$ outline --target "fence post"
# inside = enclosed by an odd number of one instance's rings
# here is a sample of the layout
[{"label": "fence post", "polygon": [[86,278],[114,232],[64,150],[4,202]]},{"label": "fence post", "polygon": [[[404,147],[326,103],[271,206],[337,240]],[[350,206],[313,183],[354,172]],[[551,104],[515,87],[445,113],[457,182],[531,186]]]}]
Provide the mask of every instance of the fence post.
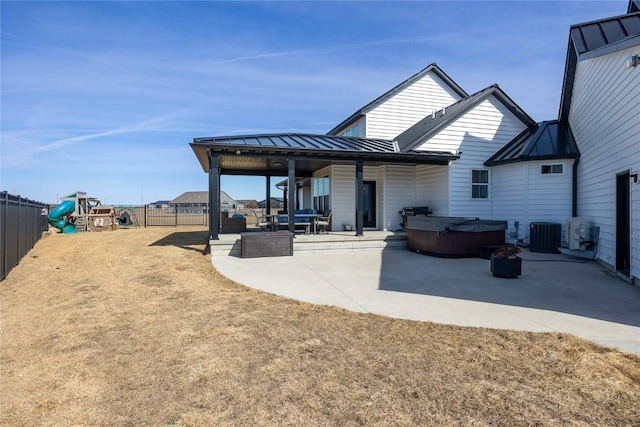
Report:
[{"label": "fence post", "polygon": [[4,205],[4,215],[2,223],[2,234],[1,238],[2,250],[2,258],[1,278],[4,279],[6,275],[7,271],[7,265],[8,261],[7,252],[8,247],[7,243],[8,239],[7,235],[8,213],[8,192],[1,192],[2,196],[2,202]]}]

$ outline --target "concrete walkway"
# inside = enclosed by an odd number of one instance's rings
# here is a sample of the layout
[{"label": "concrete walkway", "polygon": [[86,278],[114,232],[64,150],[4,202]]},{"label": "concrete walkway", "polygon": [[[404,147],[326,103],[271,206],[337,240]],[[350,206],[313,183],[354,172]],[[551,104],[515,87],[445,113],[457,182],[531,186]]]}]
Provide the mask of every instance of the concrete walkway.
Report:
[{"label": "concrete walkway", "polygon": [[640,354],[640,288],[626,283],[595,262],[578,259],[563,255],[522,252],[522,276],[516,279],[495,278],[490,271],[490,261],[478,258],[462,259],[437,258],[402,250],[335,252],[320,254],[297,254],[292,257],[278,257],[245,259],[229,256],[213,256],[212,263],[219,272],[233,280],[246,286],[305,302],[336,306],[358,312],[367,312],[398,318],[458,325],[540,332],[565,332],[628,352]]}]

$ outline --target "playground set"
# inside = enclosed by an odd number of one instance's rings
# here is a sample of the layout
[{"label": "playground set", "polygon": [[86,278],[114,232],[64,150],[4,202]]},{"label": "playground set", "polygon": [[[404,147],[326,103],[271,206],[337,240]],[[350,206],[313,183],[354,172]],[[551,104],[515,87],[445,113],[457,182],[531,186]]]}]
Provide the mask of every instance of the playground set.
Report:
[{"label": "playground set", "polygon": [[103,205],[99,199],[87,196],[85,192],[77,191],[77,192],[60,198],[62,202],[48,212],[47,218],[50,225],[58,229],[63,233],[114,231],[119,227],[128,227],[136,224],[135,212],[127,209],[122,209],[118,213],[116,207]]}]

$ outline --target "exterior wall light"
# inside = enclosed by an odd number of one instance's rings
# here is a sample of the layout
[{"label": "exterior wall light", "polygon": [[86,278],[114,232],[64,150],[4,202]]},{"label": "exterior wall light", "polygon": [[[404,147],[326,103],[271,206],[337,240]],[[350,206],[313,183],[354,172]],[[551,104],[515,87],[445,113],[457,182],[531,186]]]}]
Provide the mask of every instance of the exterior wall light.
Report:
[{"label": "exterior wall light", "polygon": [[640,55],[636,54],[634,55],[632,55],[628,56],[626,63],[626,67],[629,68],[636,67],[639,63],[640,65]]}]

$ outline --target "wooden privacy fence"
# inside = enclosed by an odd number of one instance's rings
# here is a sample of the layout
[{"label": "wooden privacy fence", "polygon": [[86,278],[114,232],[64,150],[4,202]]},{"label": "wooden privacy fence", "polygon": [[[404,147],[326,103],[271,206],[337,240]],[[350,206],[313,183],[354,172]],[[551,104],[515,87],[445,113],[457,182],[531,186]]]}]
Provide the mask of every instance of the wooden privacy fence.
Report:
[{"label": "wooden privacy fence", "polygon": [[1,280],[3,280],[6,276],[33,247],[42,236],[43,232],[48,229],[46,214],[49,205],[10,194],[4,190],[0,195],[0,268]]}]

